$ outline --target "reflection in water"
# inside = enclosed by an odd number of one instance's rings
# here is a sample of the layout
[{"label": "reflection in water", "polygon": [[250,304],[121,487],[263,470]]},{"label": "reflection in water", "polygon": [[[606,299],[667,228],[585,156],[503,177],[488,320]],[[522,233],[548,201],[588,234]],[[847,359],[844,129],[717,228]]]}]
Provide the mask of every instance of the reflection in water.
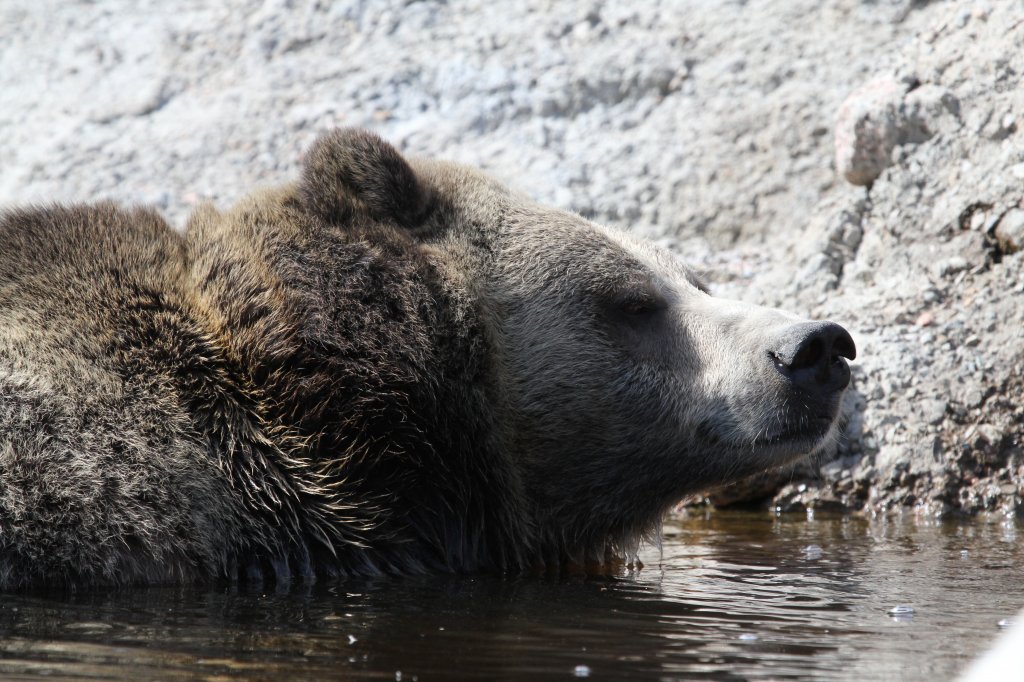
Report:
[{"label": "reflection in water", "polygon": [[43,674],[53,678],[209,679],[356,678],[418,680],[487,679],[799,679],[804,680],[949,679],[998,634],[997,623],[1024,607],[1023,553],[1014,521],[935,521],[911,519],[797,518],[718,513],[671,523],[662,549],[650,548],[642,555],[646,568],[613,578],[551,578],[435,577],[342,582],[264,592],[229,589],[160,588],[66,594],[7,595],[0,602],[0,677]]}]

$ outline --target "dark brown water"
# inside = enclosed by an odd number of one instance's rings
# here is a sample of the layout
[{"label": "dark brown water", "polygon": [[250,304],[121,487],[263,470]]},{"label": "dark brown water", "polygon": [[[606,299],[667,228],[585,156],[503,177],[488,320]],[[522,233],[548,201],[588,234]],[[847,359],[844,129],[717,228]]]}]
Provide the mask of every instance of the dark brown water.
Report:
[{"label": "dark brown water", "polygon": [[[949,521],[782,517],[718,513],[706,518],[689,518],[669,526],[663,547],[643,550],[644,569],[610,579],[445,577],[345,582],[277,593],[238,590],[152,589],[65,595],[0,596],[0,678],[25,677],[163,679],[363,679],[404,680],[510,679],[929,680],[951,679],[999,633],[997,623],[1024,608],[1024,529],[1019,522],[999,520]],[[913,616],[896,619],[886,612],[899,604],[913,607]]]}]

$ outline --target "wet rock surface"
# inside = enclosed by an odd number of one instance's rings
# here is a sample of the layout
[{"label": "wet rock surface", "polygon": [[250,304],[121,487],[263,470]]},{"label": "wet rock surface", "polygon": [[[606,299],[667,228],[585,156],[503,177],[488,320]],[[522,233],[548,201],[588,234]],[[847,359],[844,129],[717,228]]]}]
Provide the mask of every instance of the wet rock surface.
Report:
[{"label": "wet rock surface", "polygon": [[483,167],[539,199],[661,240],[707,273],[717,293],[838,321],[852,331],[860,350],[846,402],[844,436],[837,448],[791,469],[707,495],[720,504],[762,502],[782,508],[888,509],[907,506],[931,512],[1021,511],[1024,494],[1024,166],[1024,9],[1017,3],[828,0],[643,3],[439,2],[233,3],[45,3],[16,0],[0,9],[0,204],[111,199],[156,205],[178,224],[204,198],[224,206],[257,185],[279,182],[296,172],[304,148],[325,128],[344,124],[373,127],[410,154],[445,157]]}]

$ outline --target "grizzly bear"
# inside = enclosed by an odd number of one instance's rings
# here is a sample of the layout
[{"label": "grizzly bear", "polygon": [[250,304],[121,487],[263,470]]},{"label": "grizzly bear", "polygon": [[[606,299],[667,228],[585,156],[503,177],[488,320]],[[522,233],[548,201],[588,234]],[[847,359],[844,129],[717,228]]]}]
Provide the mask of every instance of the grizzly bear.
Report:
[{"label": "grizzly bear", "polygon": [[779,311],[714,298],[693,271],[653,245],[529,200],[478,171],[450,163],[407,159],[370,132],[343,130],[326,134],[309,150],[298,182],[255,194],[224,213],[203,205],[179,234],[152,210],[104,204],[8,209],[0,227],[0,588],[226,580],[255,581],[434,571],[511,572],[603,563],[632,550],[672,504],[689,492],[786,463],[832,440],[855,346],[848,332],[833,323],[804,321]]}]

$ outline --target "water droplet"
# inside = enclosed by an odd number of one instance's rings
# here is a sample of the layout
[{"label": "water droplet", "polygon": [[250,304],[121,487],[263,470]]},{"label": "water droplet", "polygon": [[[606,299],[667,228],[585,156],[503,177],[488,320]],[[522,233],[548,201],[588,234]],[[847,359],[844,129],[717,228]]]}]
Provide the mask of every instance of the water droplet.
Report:
[{"label": "water droplet", "polygon": [[743,633],[738,636],[739,641],[756,641],[760,638],[758,635],[751,633]]},{"label": "water droplet", "polygon": [[970,555],[968,550],[965,549],[960,551],[960,558],[963,559],[969,559]]},{"label": "water droplet", "polygon": [[805,547],[803,551],[804,555],[809,560],[816,560],[822,558],[823,551],[821,547],[815,544],[812,544]]},{"label": "water droplet", "polygon": [[1007,618],[1002,618],[997,623],[997,627],[1000,629],[1008,629],[1014,625],[1013,619]]},{"label": "water droplet", "polygon": [[573,671],[573,675],[580,678],[587,677],[591,676],[591,667],[581,664],[576,666]]},{"label": "water droplet", "polygon": [[914,616],[915,611],[913,607],[908,605],[898,605],[886,611],[888,615],[897,621],[904,622],[912,620]]},{"label": "water droplet", "polygon": [[356,637],[350,634],[348,636],[348,642],[350,645],[356,643],[354,642],[358,641]]}]

